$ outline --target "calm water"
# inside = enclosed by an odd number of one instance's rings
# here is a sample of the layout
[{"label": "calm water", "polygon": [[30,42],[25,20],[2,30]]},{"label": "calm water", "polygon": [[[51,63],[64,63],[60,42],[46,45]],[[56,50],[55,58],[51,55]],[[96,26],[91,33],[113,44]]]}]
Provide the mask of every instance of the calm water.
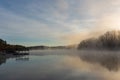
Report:
[{"label": "calm water", "polygon": [[38,50],[40,51],[31,51],[29,56],[25,56],[10,58],[1,57],[0,62],[1,62],[0,67],[0,80],[120,80],[120,75],[119,66],[120,60],[119,56],[120,52],[116,52],[92,51],[86,51],[68,50],[46,50],[42,51]]}]

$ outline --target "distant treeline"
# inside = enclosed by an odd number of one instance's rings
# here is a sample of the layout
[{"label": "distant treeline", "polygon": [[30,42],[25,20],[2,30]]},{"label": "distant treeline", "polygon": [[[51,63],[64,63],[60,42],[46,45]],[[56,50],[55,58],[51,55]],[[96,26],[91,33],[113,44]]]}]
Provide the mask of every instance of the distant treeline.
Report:
[{"label": "distant treeline", "polygon": [[106,33],[102,35],[97,38],[92,38],[85,40],[81,41],[79,45],[78,44],[78,49],[102,49],[115,50],[119,50],[120,48],[120,31],[110,31],[106,32]]},{"label": "distant treeline", "polygon": [[52,49],[69,49],[69,47],[63,46],[47,46],[41,45],[43,46],[32,46],[28,47],[28,49],[33,50],[39,50]]},{"label": "distant treeline", "polygon": [[1,39],[0,40],[0,52],[4,53],[2,52],[7,53],[15,53],[17,51],[24,51],[28,50],[28,48],[24,46],[20,45],[15,45],[7,44],[7,42]]}]

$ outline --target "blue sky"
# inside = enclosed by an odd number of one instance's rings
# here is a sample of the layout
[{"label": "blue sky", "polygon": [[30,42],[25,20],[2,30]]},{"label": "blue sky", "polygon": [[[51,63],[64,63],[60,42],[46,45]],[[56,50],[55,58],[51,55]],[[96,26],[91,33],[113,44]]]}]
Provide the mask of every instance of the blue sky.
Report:
[{"label": "blue sky", "polygon": [[103,33],[108,30],[115,29],[120,29],[120,22],[119,24],[120,18],[120,1],[118,0],[0,0],[0,38],[7,40],[9,43],[14,44],[20,44],[28,46],[31,45],[51,45],[49,46],[56,45],[62,45],[77,44],[82,40],[90,37],[94,37],[99,35]]}]

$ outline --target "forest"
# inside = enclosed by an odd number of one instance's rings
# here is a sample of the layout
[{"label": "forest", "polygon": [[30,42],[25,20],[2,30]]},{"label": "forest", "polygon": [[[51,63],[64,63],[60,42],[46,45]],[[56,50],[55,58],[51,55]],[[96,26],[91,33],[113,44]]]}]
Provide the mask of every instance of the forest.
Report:
[{"label": "forest", "polygon": [[78,49],[90,49],[103,50],[119,50],[120,48],[120,31],[110,31],[106,32],[106,33],[102,35],[97,38],[91,38],[81,41],[79,45],[78,44]]},{"label": "forest", "polygon": [[27,51],[29,49],[27,47],[20,45],[16,45],[8,44],[7,41],[0,39],[0,53],[15,53],[19,51]]}]

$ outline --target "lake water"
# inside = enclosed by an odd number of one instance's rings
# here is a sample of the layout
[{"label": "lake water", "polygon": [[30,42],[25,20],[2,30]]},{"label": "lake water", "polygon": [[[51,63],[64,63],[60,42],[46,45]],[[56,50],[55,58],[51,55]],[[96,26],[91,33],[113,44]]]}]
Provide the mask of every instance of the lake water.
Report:
[{"label": "lake water", "polygon": [[0,57],[0,80],[120,80],[120,70],[119,72],[120,64],[120,52],[106,51],[87,51],[69,50],[38,50],[34,51],[30,51],[30,55],[28,56],[21,56],[10,58]]}]

